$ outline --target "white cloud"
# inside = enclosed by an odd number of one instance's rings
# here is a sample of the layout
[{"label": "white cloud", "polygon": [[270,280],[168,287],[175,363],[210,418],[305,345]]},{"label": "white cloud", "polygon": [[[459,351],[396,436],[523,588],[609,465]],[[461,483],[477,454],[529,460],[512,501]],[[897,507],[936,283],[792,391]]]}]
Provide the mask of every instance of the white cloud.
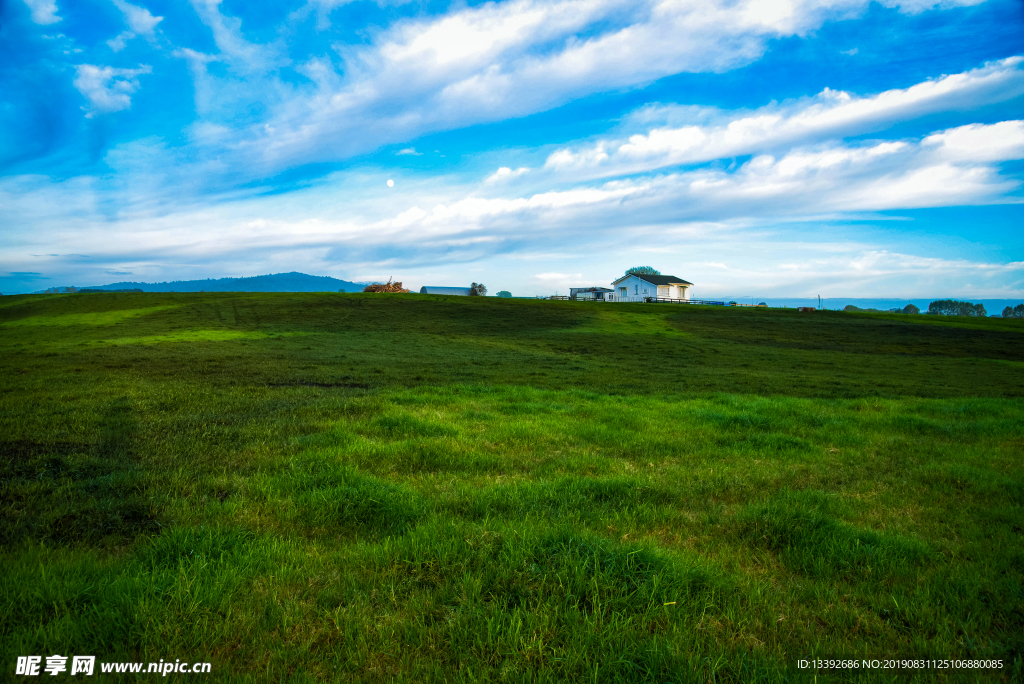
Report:
[{"label": "white cloud", "polygon": [[31,18],[36,24],[45,25],[52,24],[61,21],[61,17],[56,16],[58,9],[55,0],[23,0],[31,12]]},{"label": "white cloud", "polygon": [[591,168],[596,167],[608,161],[609,157],[606,151],[606,143],[602,141],[591,148],[577,152],[567,149],[561,149],[554,152],[548,157],[545,163],[545,168],[558,170],[571,169]]},{"label": "white cloud", "polygon": [[124,49],[128,41],[140,34],[151,40],[155,40],[154,30],[158,23],[162,21],[164,17],[155,17],[146,9],[121,0],[111,0],[122,13],[129,28],[114,38],[106,41],[108,46],[116,53]]},{"label": "white cloud", "polygon": [[[919,298],[933,296],[1010,297],[1024,295],[1019,287],[1007,287],[1006,282],[1024,275],[1024,262],[1003,263],[962,258],[947,258],[923,256],[856,243],[829,242],[812,242],[801,244],[762,245],[773,252],[771,262],[778,252],[789,251],[799,257],[781,262],[758,264],[746,263],[740,268],[730,268],[725,279],[735,291],[740,288],[764,291],[783,291],[821,294],[826,297],[866,296]],[[709,272],[694,274],[697,279],[707,283],[717,276]]]},{"label": "white cloud", "polygon": [[[1005,122],[988,126],[978,124],[949,130],[929,136],[919,143],[888,142],[862,147],[833,146],[820,149],[796,149],[779,159],[766,155],[756,157],[732,174],[720,171],[701,171],[669,176],[688,186],[686,195],[692,200],[715,208],[719,215],[762,216],[787,212],[800,213],[866,211],[908,208],[950,206],[1012,201],[1006,194],[1021,185],[1018,181],[1000,176],[994,168],[978,163],[1010,160],[1024,157],[1020,122]],[[946,141],[964,141],[972,138],[989,141],[984,156],[961,155],[956,147],[945,148]]]},{"label": "white cloud", "polygon": [[[220,11],[221,0],[191,0],[192,5],[199,17],[211,30],[215,44],[221,52],[219,58],[230,63],[237,72],[248,79],[254,73],[267,72],[289,62],[286,56],[281,55],[281,45],[264,45],[247,41],[242,34],[241,27],[242,22],[239,18],[226,16]],[[250,90],[257,84],[248,83]]]},{"label": "white cloud", "polygon": [[[781,107],[769,106],[742,116],[726,117],[720,123],[653,129],[645,134],[633,135],[625,142],[600,141],[591,147],[575,152],[568,149],[559,150],[549,156],[545,167],[557,170],[601,169],[596,174],[633,173],[671,165],[694,163],[748,154],[817,139],[868,132],[896,121],[902,121],[933,112],[1003,101],[1024,93],[1024,58],[1012,57],[966,72],[923,82],[906,89],[894,89],[867,98],[828,88],[812,99]],[[690,109],[686,113],[707,118],[715,115]],[[614,147],[611,156],[605,151]]]},{"label": "white cloud", "polygon": [[87,115],[91,117],[97,113],[106,113],[128,109],[131,105],[130,95],[138,89],[139,83],[137,78],[139,75],[151,73],[151,67],[143,64],[137,69],[122,69],[105,66],[83,64],[77,66],[77,75],[73,85],[90,100],[90,106]]},{"label": "white cloud", "polygon": [[412,148],[406,148],[402,149],[395,154],[399,156],[405,155],[418,156],[422,156],[423,153],[417,152],[415,148],[411,147]]},{"label": "white cloud", "polygon": [[758,155],[734,171],[709,169],[607,182],[597,187],[585,186],[515,198],[474,196],[437,205],[429,211],[415,206],[394,218],[373,224],[374,235],[401,233],[395,240],[415,240],[474,232],[535,237],[549,231],[560,231],[563,237],[582,232],[594,238],[640,224],[679,221],[766,220],[833,213],[963,205],[1013,201],[1006,195],[1021,185],[1019,181],[1002,176],[987,163],[1024,158],[1024,122],[1012,121],[989,125],[973,124],[936,133],[920,141],[893,141],[854,146],[834,144],[793,149],[780,157]]},{"label": "white cloud", "polygon": [[983,3],[986,0],[941,0],[937,2],[934,0],[880,0],[880,4],[887,7],[897,7],[901,10],[910,14],[915,14],[935,8],[945,9],[954,7],[967,6],[971,6]]},{"label": "white cloud", "polygon": [[[339,69],[325,56],[298,67],[313,81],[306,87],[281,83],[272,72],[288,58],[275,44],[259,45],[244,40],[239,20],[222,14],[218,0],[191,0],[198,14],[211,29],[221,54],[244,78],[249,93],[257,85],[251,74],[262,73],[260,90],[273,96],[269,114],[259,123],[220,144],[246,156],[245,165],[260,173],[292,164],[342,158],[431,132],[535,113],[594,92],[640,85],[674,73],[726,70],[759,59],[769,39],[805,34],[827,21],[854,16],[868,7],[868,0],[800,0],[773,2],[762,0],[516,0],[459,9],[437,18],[401,21],[371,38],[370,45],[336,48],[345,65]],[[234,111],[237,106],[232,88],[216,87],[207,116]],[[916,3],[906,11],[917,11],[927,3]]]},{"label": "white cloud", "polygon": [[[704,169],[501,197],[501,186],[412,185],[401,197],[408,203],[393,210],[396,197],[378,201],[379,172],[346,172],[331,183],[290,194],[251,198],[220,196],[216,205],[193,207],[192,194],[200,191],[202,172],[159,177],[147,168],[176,168],[173,152],[157,139],[122,146],[109,154],[105,162],[128,180],[110,188],[100,179],[83,178],[54,185],[39,179],[7,180],[0,189],[0,201],[8,214],[49,230],[65,251],[87,253],[90,241],[100,243],[123,263],[144,254],[204,255],[212,259],[242,251],[320,249],[387,254],[405,263],[483,257],[528,248],[534,251],[583,250],[588,254],[637,248],[637,237],[657,235],[659,245],[705,237],[732,223],[752,227],[779,221],[821,221],[820,216],[857,212],[1017,201],[1009,193],[1020,186],[1017,180],[1001,175],[993,162],[1023,157],[1020,121],[974,125],[939,131],[919,141],[893,141],[856,145],[829,144],[795,149],[779,156],[759,155],[735,170]],[[971,140],[986,140],[983,158],[964,157],[961,148],[971,149]],[[118,206],[117,217],[103,215],[100,206]],[[74,225],[95,225],[99,233],[75,231]],[[190,196],[175,204],[171,194]],[[480,195],[486,188],[499,195]]]},{"label": "white cloud", "polygon": [[[16,254],[63,252],[91,255],[97,265],[144,274],[148,280],[182,276],[201,266],[244,273],[297,270],[346,275],[394,270],[410,283],[416,267],[466,274],[452,264],[474,261],[483,268],[488,285],[522,294],[547,294],[575,284],[599,284],[631,263],[649,262],[699,284],[698,296],[768,293],[883,296],[902,294],[955,296],[965,291],[1011,297],[1024,265],[910,254],[890,246],[843,242],[829,234],[833,220],[877,210],[1015,201],[1010,192],[1020,183],[1001,175],[994,163],[1023,156],[1021,121],[975,124],[939,131],[921,139],[843,145],[832,143],[795,148],[778,155],[759,155],[735,170],[703,169],[502,197],[503,186],[411,185],[406,204],[395,209],[393,195],[385,204],[363,197],[379,185],[379,172],[345,172],[331,185],[290,194],[221,200],[220,204],[155,211],[145,203],[153,194],[144,174],[156,162],[170,166],[172,152],[159,140],[128,144],[109,154],[106,163],[134,180],[118,188],[115,202],[101,179],[72,179],[59,183],[36,177],[0,180],[0,200],[8,217],[37,226],[39,230],[0,235],[11,269],[39,271]],[[790,221],[809,225],[788,243],[777,227]],[[174,180],[175,188],[187,187],[188,177]],[[119,207],[116,217],[104,213],[111,204]]]},{"label": "white cloud", "polygon": [[936,155],[943,159],[951,161],[992,162],[1024,158],[1024,120],[998,122],[992,125],[972,124],[951,129],[928,136],[923,141],[924,146],[934,148]]},{"label": "white cloud", "polygon": [[489,184],[511,179],[528,173],[530,169],[526,167],[520,167],[514,170],[509,167],[500,167],[499,169],[485,179],[485,183]]},{"label": "white cloud", "polygon": [[576,284],[583,280],[583,273],[570,273],[548,272],[536,274],[532,277],[540,281],[546,286],[552,287],[556,285],[561,285],[568,288],[570,283]]},{"label": "white cloud", "polygon": [[158,23],[163,20],[163,17],[154,17],[147,9],[129,3],[124,0],[111,0],[122,13],[130,29],[137,34],[148,36],[152,37],[155,28]]},{"label": "white cloud", "polygon": [[[517,225],[539,219],[553,219],[586,211],[588,207],[605,206],[643,192],[648,187],[643,184],[607,183],[598,188],[575,188],[570,190],[545,192],[518,198],[496,198],[468,197],[445,204],[438,204],[428,211],[415,206],[401,213],[393,219],[387,219],[368,225],[367,229],[378,239],[387,234],[397,241],[415,241],[446,235],[456,235],[468,232],[478,232],[500,224],[507,226],[511,223]],[[547,229],[543,221],[538,221],[529,232]]]},{"label": "white cloud", "polygon": [[729,257],[729,263],[694,263],[686,270],[701,292],[710,295],[728,296],[740,292],[754,293],[763,298],[777,293],[795,296],[908,298],[947,297],[1022,297],[1024,293],[1019,284],[1024,272],[1024,262],[1003,263],[965,258],[946,258],[914,254],[869,244],[823,239],[794,242],[754,239],[751,247],[760,250],[764,258],[746,259],[730,251],[726,241],[715,242],[706,252]]},{"label": "white cloud", "polygon": [[125,48],[128,40],[134,38],[136,34],[131,31],[125,31],[112,39],[106,41],[108,46],[115,52],[119,52]]}]

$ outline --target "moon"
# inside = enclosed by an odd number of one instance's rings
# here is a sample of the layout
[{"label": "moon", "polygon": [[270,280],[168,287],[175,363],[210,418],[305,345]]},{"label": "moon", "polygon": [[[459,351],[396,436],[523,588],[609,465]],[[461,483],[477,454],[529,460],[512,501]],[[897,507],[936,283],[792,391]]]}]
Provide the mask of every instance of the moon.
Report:
[{"label": "moon", "polygon": [[390,180],[387,180],[387,185],[388,187],[392,187],[394,186],[394,182],[392,179],[388,179]]}]

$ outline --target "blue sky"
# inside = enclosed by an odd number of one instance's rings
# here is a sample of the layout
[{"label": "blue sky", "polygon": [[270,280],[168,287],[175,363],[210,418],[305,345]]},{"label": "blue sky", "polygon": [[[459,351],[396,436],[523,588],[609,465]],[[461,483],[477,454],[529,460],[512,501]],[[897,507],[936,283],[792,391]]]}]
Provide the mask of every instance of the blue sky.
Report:
[{"label": "blue sky", "polygon": [[1024,298],[1024,4],[1018,0],[834,0],[576,0],[480,2],[164,0],[10,0],[0,4],[0,293],[25,292],[55,286],[251,275],[292,270],[359,281],[394,277],[410,285],[463,285],[473,281],[527,296],[607,283],[629,266],[647,264],[694,282],[696,297],[760,296]]}]

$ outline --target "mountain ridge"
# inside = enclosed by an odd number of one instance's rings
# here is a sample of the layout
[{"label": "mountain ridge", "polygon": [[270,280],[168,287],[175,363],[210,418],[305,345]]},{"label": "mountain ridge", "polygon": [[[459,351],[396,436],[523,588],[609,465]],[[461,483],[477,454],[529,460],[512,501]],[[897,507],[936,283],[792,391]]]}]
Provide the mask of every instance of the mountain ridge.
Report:
[{"label": "mountain ridge", "polygon": [[145,292],[196,292],[200,291],[215,292],[336,292],[340,290],[351,292],[361,291],[366,284],[343,280],[327,276],[316,276],[293,271],[293,272],[241,277],[228,277],[217,279],[170,281],[155,283],[125,281],[103,285],[82,287],[76,289],[107,290],[120,290],[139,289]]}]

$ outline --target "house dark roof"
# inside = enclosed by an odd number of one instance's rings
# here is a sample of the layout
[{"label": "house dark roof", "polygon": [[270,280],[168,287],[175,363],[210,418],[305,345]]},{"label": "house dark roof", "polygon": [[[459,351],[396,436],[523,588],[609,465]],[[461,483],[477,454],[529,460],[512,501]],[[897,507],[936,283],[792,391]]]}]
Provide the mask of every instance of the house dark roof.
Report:
[{"label": "house dark roof", "polygon": [[690,282],[675,276],[639,274],[627,274],[615,280],[612,284],[618,283],[620,281],[633,275],[642,280],[651,284],[664,286],[667,285],[678,284],[693,285]]}]

